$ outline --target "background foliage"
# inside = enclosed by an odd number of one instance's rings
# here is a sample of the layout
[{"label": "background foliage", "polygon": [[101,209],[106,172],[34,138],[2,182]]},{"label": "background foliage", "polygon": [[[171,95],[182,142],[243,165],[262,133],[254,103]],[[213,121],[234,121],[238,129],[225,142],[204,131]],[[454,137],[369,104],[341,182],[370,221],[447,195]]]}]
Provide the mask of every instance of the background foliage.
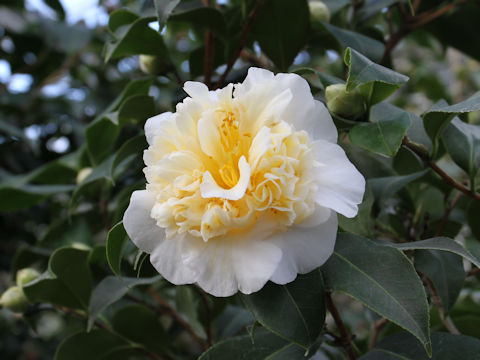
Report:
[{"label": "background foliage", "polygon": [[[95,25],[88,21],[72,23],[59,0],[45,0],[42,13],[23,0],[5,0],[0,7],[0,158],[1,290],[19,284],[13,300],[0,311],[0,358],[5,359],[205,359],[429,359],[480,359],[480,202],[478,170],[480,166],[480,66],[479,25],[480,5],[479,1],[389,0],[325,0],[329,14],[315,12],[306,0],[184,0],[104,1],[99,9],[110,18]],[[340,133],[340,144],[368,181],[368,189],[356,219],[341,218],[335,253],[325,265],[285,286],[267,284],[259,293],[216,299],[195,286],[174,286],[157,276],[145,255],[137,252],[120,223],[132,192],[144,187],[142,151],[146,146],[142,126],[149,116],[171,110],[185,95],[181,89],[183,81],[196,79],[214,88],[243,80],[250,65],[297,73],[308,79],[315,97],[327,103]],[[25,277],[24,267],[36,269],[41,276]]]}]

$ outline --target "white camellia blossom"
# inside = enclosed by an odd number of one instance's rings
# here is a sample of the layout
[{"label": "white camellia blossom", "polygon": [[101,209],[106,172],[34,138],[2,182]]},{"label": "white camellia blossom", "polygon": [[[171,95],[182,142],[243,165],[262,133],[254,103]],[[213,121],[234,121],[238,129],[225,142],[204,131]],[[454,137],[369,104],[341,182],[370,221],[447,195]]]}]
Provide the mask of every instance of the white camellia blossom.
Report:
[{"label": "white camellia blossom", "polygon": [[203,83],[186,82],[184,88],[189,97],[177,105],[175,113],[163,113],[148,120],[144,128],[149,147],[144,154],[147,189],[134,192],[123,219],[126,232],[140,249],[150,254],[150,261],[160,274],[174,284],[197,284],[207,292],[216,296],[229,296],[239,291],[247,294],[258,291],[270,280],[278,284],[285,284],[294,280],[298,274],[308,273],[323,264],[333,252],[337,230],[337,212],[351,218],[356,215],[364,193],[365,179],[350,162],[337,142],[337,131],[325,106],[313,98],[307,82],[297,74],[278,74],[251,67],[243,83],[210,92]]}]

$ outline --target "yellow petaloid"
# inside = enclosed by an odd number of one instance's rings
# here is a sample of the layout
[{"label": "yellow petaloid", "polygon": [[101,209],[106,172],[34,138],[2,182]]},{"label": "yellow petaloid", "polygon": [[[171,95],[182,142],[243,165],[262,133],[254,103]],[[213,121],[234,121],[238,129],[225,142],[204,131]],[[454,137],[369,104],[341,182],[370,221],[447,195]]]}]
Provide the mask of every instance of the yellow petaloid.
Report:
[{"label": "yellow petaloid", "polygon": [[257,291],[269,280],[279,283],[291,282],[298,273],[305,273],[321,265],[332,254],[337,228],[336,211],[354,217],[364,192],[364,180],[336,143],[337,133],[329,114],[321,103],[313,99],[306,81],[294,74],[274,74],[265,70],[251,68],[244,83],[211,92],[201,83],[187,82],[184,87],[189,97],[177,105],[176,113],[164,113],[148,120],[145,127],[149,147],[144,154],[147,190],[134,192],[124,218],[125,229],[139,248],[150,253],[152,263],[164,277],[176,284],[197,283],[208,292],[218,296],[228,296],[239,290],[245,293]]}]

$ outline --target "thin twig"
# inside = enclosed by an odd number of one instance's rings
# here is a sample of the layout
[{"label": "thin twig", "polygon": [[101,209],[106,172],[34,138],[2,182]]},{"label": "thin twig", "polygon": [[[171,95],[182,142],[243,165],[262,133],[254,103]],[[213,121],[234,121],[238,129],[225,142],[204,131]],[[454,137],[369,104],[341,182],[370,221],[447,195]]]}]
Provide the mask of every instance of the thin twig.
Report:
[{"label": "thin twig", "polygon": [[371,335],[369,343],[369,349],[372,349],[378,341],[378,337],[380,333],[384,327],[388,322],[387,318],[383,318],[371,324]]},{"label": "thin twig", "polygon": [[469,270],[467,273],[467,277],[476,275],[480,273],[480,268],[476,268]]},{"label": "thin twig", "polygon": [[457,181],[451,177],[433,161],[431,159],[428,154],[421,150],[418,145],[410,141],[406,135],[403,140],[402,145],[410,149],[422,159],[426,165],[427,165],[439,175],[444,181],[464,194],[480,202],[480,194],[472,191],[461,183]]},{"label": "thin twig", "polygon": [[[448,12],[457,6],[465,3],[470,0],[460,0],[460,1],[447,4],[440,8],[429,11],[424,12],[420,14],[413,16],[405,16],[405,21],[396,33],[394,33],[386,43],[384,53],[380,62],[381,64],[385,64],[386,61],[397,44],[407,35],[414,30],[434,20]],[[415,6],[418,8],[420,1],[415,1],[414,5],[414,9],[416,10]]]},{"label": "thin twig", "polygon": [[153,298],[156,301],[163,307],[168,310],[168,312],[192,337],[201,347],[204,351],[208,348],[205,343],[201,340],[188,323],[177,313],[175,309],[174,309],[152,288],[150,288],[149,291],[150,294]]},{"label": "thin twig", "polygon": [[355,360],[356,356],[351,342],[352,338],[344,324],[339,312],[334,303],[329,292],[326,295],[326,304],[328,309],[331,314],[340,333],[340,342],[342,346],[345,350],[349,359],[350,360]]},{"label": "thin twig", "polygon": [[433,283],[428,276],[424,275],[425,282],[430,290],[432,301],[438,309],[440,316],[442,322],[449,332],[453,334],[460,334],[459,330],[457,329],[450,316],[445,316],[445,312],[439,296],[437,292]]},{"label": "thin twig", "polygon": [[246,43],[247,37],[253,23],[256,17],[258,12],[262,6],[265,0],[257,0],[255,7],[252,9],[247,18],[247,20],[242,31],[240,39],[235,51],[232,56],[227,63],[227,67],[213,88],[215,89],[219,88],[224,82],[226,78],[232,69],[235,63],[239,57]]}]

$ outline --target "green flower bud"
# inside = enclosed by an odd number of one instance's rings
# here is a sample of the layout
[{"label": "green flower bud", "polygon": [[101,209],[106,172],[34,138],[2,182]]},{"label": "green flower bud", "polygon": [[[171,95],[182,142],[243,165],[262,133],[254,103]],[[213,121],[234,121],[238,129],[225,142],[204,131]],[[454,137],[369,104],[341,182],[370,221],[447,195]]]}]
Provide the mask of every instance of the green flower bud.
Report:
[{"label": "green flower bud", "polygon": [[335,84],[327,87],[325,91],[325,97],[328,110],[332,113],[348,119],[356,119],[362,116],[366,110],[366,105],[363,96],[357,91],[346,91],[346,85],[342,84]]},{"label": "green flower bud", "polygon": [[309,5],[310,13],[310,18],[312,22],[329,22],[330,18],[330,12],[327,6],[324,2],[320,1],[311,1],[307,4]]},{"label": "green flower bud", "polygon": [[151,55],[147,55],[143,54],[139,56],[139,66],[142,72],[146,74],[153,75],[161,75],[167,72],[169,68],[168,64],[161,58],[157,56]]},{"label": "green flower bud", "polygon": [[0,298],[0,306],[7,308],[14,312],[20,313],[25,311],[29,308],[29,303],[23,292],[21,288],[17,286],[13,286],[15,287],[11,287],[4,292]]},{"label": "green flower bud", "polygon": [[86,168],[82,168],[78,173],[76,179],[76,183],[79,184],[85,180],[91,173],[92,172],[92,168],[90,167],[84,167]]},{"label": "green flower bud", "polygon": [[16,279],[17,286],[21,287],[29,282],[34,280],[40,276],[40,273],[36,270],[32,268],[25,268],[18,271],[17,270]]}]

